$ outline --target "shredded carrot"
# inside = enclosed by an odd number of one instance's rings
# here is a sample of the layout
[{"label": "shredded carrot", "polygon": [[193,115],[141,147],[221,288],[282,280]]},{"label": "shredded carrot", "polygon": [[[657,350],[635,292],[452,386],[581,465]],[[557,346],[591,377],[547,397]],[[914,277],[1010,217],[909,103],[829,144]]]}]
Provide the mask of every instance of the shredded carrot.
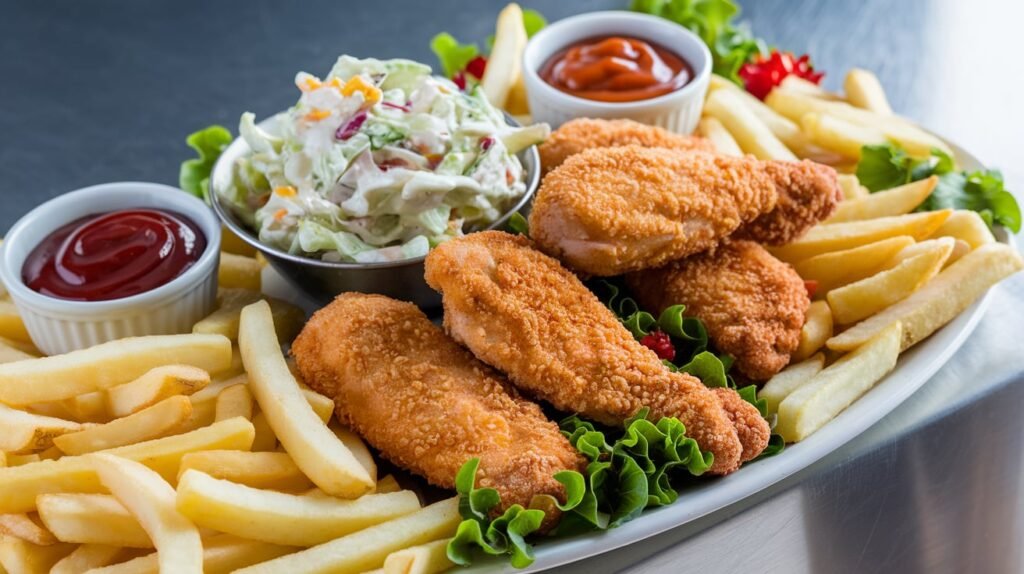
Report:
[{"label": "shredded carrot", "polygon": [[381,100],[382,94],[380,89],[364,80],[362,76],[357,75],[349,79],[342,88],[341,92],[343,96],[350,96],[357,92],[363,93],[365,102],[369,104],[373,104]]},{"label": "shredded carrot", "polygon": [[284,218],[287,214],[288,212],[285,208],[281,208],[274,213],[273,217],[275,221],[279,221]]},{"label": "shredded carrot", "polygon": [[292,186],[280,186],[274,189],[274,193],[279,196],[284,197],[294,197],[297,193],[296,189]]},{"label": "shredded carrot", "polygon": [[322,87],[322,83],[318,79],[314,77],[307,77],[302,85],[298,86],[301,91],[305,92],[312,91],[321,87]]},{"label": "shredded carrot", "polygon": [[303,117],[305,120],[314,122],[322,120],[330,116],[331,114],[330,110],[326,110],[315,108]]}]

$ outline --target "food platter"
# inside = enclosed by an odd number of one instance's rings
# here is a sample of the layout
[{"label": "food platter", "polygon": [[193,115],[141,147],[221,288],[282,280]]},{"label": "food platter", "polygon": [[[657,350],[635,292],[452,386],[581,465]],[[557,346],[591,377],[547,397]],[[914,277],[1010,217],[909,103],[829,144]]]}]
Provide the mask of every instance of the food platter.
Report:
[{"label": "food platter", "polygon": [[[992,296],[990,292],[954,320],[935,333],[926,341],[901,355],[896,369],[870,391],[820,431],[800,443],[788,447],[784,453],[752,464],[731,475],[686,489],[673,505],[648,511],[643,518],[605,532],[599,532],[539,544],[536,548],[536,562],[527,570],[518,570],[498,561],[480,562],[466,571],[473,572],[540,572],[616,550],[680,526],[739,502],[806,468],[851,441],[898,407],[908,398],[923,388],[931,378],[956,352],[972,333],[985,314]],[[271,268],[264,270],[265,288],[268,295],[287,299],[303,308],[315,308],[315,302],[300,296]],[[983,169],[981,161],[955,144],[949,142],[965,169]],[[999,241],[1013,245],[1012,237],[1003,230],[996,235]]]}]

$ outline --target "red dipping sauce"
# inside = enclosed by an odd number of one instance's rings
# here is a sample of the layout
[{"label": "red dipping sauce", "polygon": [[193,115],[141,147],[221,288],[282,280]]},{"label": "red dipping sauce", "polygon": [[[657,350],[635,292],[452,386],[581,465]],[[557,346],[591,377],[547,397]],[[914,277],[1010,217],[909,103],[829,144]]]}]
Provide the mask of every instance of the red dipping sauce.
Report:
[{"label": "red dipping sauce", "polygon": [[168,283],[196,263],[206,248],[206,238],[196,224],[183,215],[168,211],[148,209],[134,209],[86,216],[55,230],[30,253],[22,269],[23,280],[28,287],[42,294],[61,299],[83,301],[102,301],[123,298],[149,291]]},{"label": "red dipping sauce", "polygon": [[683,58],[661,46],[635,38],[614,36],[585,39],[553,55],[541,68],[539,74],[547,83],[562,91],[584,99],[608,102],[628,102],[654,98],[682,88],[693,76],[692,68]]}]

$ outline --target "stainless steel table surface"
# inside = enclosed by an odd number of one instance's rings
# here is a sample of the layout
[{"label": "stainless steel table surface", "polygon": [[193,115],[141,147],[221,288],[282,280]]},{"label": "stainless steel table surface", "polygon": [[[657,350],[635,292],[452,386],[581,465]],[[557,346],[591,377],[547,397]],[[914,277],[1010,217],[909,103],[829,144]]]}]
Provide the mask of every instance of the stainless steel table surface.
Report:
[{"label": "stainless steel table surface", "polygon": [[[215,122],[234,127],[241,110],[266,115],[291,104],[296,97],[290,81],[298,69],[323,73],[338,54],[432,60],[427,47],[431,35],[446,29],[462,39],[483,41],[503,0],[353,2],[322,0],[304,2],[163,0],[7,0],[0,7],[0,230],[6,230],[24,211],[54,195],[89,184],[123,179],[176,183],[178,164],[189,155],[182,140],[193,129]],[[815,465],[747,500],[696,522],[623,550],[565,568],[566,572],[986,572],[1021,572],[1024,504],[1021,500],[1024,393],[1024,276],[1001,285],[975,335],[924,389],[863,435]],[[1019,49],[1024,3],[1017,0],[868,0],[864,1],[744,0],[744,17],[767,42],[798,52],[809,52],[826,75],[825,86],[837,89],[848,66],[871,68],[881,77],[895,109],[955,141],[989,164],[1002,167],[1011,189],[1024,190],[1024,108],[1021,103],[1024,69]],[[627,0],[522,1],[554,19],[576,12],[623,7]]]}]

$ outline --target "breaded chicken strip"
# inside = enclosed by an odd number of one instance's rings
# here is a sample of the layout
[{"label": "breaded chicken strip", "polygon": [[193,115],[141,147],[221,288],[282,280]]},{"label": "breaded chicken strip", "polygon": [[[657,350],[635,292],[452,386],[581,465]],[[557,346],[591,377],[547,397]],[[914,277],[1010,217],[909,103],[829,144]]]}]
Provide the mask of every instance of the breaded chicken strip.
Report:
[{"label": "breaded chicken strip", "polygon": [[[443,294],[446,328],[455,339],[470,348],[478,358],[508,374],[510,380],[522,390],[561,409],[608,425],[620,425],[642,407],[650,407],[653,417],[677,416],[702,449],[711,451],[715,457],[711,472],[724,474],[737,469],[742,461],[762,451],[767,442],[744,444],[732,419],[746,421],[758,411],[748,404],[732,405],[739,412],[731,417],[715,394],[692,376],[667,370],[652,350],[640,345],[616,318],[578,278],[553,259],[534,249],[527,238],[490,230],[451,240],[433,249],[426,259],[426,282]],[[768,423],[761,419],[765,432]]]},{"label": "breaded chicken strip", "polygon": [[387,459],[422,476],[439,487],[452,488],[458,470],[468,459],[479,456],[478,484],[499,490],[504,508],[514,504],[529,505],[534,495],[549,494],[564,501],[564,489],[552,476],[560,470],[583,470],[583,459],[537,405],[525,399],[498,374],[449,338],[414,305],[377,295],[345,293],[313,315],[291,348],[303,380],[320,393],[333,397],[339,419],[359,433]]},{"label": "breaded chicken strip", "polygon": [[842,198],[836,171],[831,167],[809,161],[803,161],[798,163],[766,162],[765,168],[777,183],[779,194],[775,208],[740,228],[735,236],[774,246],[787,244],[797,239],[815,225],[831,216]]},{"label": "breaded chicken strip", "polygon": [[538,149],[543,170],[545,174],[562,164],[567,158],[588,149],[632,145],[683,150],[696,150],[714,153],[715,149],[710,140],[695,136],[676,134],[662,128],[624,119],[606,120],[602,119],[578,118],[565,123],[553,132]]},{"label": "breaded chicken strip", "polygon": [[764,382],[787,365],[792,352],[796,350],[810,301],[804,283],[791,266],[776,259],[761,246],[749,241],[735,240],[725,242],[713,251],[693,256],[659,268],[629,274],[626,278],[630,290],[642,307],[657,313],[674,304],[686,304],[685,315],[698,317],[704,322],[710,338],[719,350],[734,357],[736,368],[752,380]]},{"label": "breaded chicken strip", "polygon": [[574,156],[545,177],[535,199],[530,219],[531,233],[541,248],[581,273],[608,276],[654,267],[689,255],[706,251],[744,225],[775,209],[778,197],[799,191],[800,195],[834,196],[839,186],[830,168],[805,162],[765,162],[749,156],[741,158],[694,152],[627,146],[587,150]]}]

